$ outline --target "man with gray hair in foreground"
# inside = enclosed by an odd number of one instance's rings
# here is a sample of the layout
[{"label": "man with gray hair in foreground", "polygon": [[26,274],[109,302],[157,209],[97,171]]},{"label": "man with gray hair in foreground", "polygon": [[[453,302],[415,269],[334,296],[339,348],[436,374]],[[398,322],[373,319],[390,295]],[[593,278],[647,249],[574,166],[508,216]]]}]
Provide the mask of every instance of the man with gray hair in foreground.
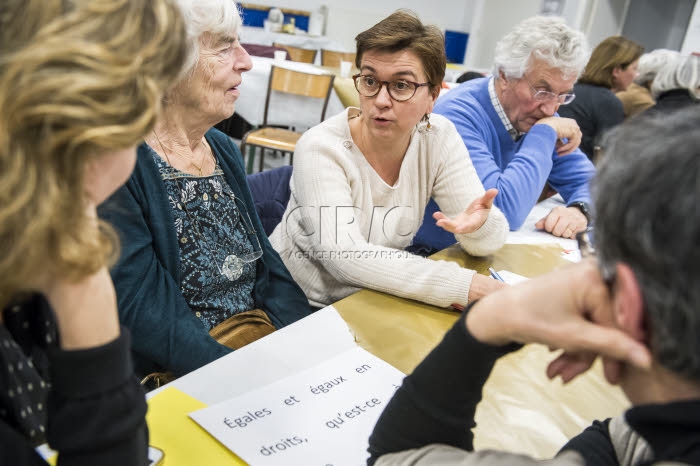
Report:
[{"label": "man with gray hair in foreground", "polygon": [[604,143],[606,152],[595,184],[596,210],[595,238],[597,257],[487,296],[472,304],[429,356],[406,378],[382,414],[369,441],[370,465],[503,465],[514,466],[544,464],[530,457],[495,451],[473,452],[474,415],[484,385],[497,358],[528,343],[539,343],[564,351],[549,364],[546,375],[568,381],[589,369],[595,358],[601,355],[606,379],[620,386],[633,406],[621,416],[594,424],[572,440],[547,465],[604,465],[700,464],[700,287],[700,214],[697,201],[700,197],[700,111],[693,108],[663,116],[639,116],[613,130]]},{"label": "man with gray hair in foreground", "polygon": [[[595,168],[580,150],[581,132],[575,120],[556,116],[557,108],[574,100],[573,86],[588,60],[588,48],[584,34],[571,28],[559,17],[536,16],[523,21],[497,43],[492,76],[469,81],[451,90],[437,100],[433,111],[446,117],[454,123],[468,150],[475,169],[486,189],[497,188],[499,192],[494,202],[507,218],[511,230],[519,230],[547,183],[562,195],[566,205],[554,208],[546,217],[540,220],[536,226],[556,236],[571,238],[588,227],[590,195],[588,185]],[[433,249],[441,249],[455,242],[454,238],[434,225],[430,217],[437,208],[433,201],[427,207],[423,225],[417,234],[416,245],[424,244]]]}]

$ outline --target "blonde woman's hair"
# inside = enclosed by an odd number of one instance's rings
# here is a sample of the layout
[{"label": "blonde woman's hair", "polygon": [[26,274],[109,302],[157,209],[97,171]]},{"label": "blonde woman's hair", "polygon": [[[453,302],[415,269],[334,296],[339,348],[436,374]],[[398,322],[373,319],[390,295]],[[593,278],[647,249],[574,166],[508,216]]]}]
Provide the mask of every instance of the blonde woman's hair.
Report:
[{"label": "blonde woman's hair", "polygon": [[28,291],[28,283],[41,272],[76,280],[93,273],[113,260],[117,249],[112,230],[88,216],[84,177],[86,165],[106,152],[135,146],[154,125],[163,93],[179,76],[187,57],[185,26],[178,8],[171,0],[3,0],[0,12],[0,186],[0,310],[16,295]]}]

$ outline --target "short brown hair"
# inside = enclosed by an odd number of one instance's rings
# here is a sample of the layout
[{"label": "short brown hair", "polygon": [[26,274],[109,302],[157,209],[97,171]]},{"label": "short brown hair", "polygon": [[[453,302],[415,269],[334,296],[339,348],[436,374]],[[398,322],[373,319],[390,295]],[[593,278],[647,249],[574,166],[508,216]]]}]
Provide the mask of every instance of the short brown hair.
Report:
[{"label": "short brown hair", "polygon": [[414,12],[406,10],[398,10],[367,30],[356,35],[356,67],[360,68],[363,54],[368,51],[375,50],[388,53],[393,53],[404,50],[410,50],[420,59],[432,91],[439,90],[444,77],[446,64],[446,57],[443,34],[438,27],[431,25],[424,25]]},{"label": "short brown hair", "polygon": [[644,49],[641,45],[622,36],[611,36],[604,40],[595,47],[581,77],[578,82],[606,87],[610,90],[613,86],[613,70],[618,66],[624,69],[638,59],[643,54]]}]

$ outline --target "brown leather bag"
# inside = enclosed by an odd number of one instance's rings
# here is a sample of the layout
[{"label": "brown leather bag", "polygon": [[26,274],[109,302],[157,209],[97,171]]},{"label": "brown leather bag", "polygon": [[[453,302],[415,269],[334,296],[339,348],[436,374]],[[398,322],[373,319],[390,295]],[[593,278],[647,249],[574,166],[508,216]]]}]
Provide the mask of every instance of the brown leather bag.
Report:
[{"label": "brown leather bag", "polygon": [[[220,343],[232,349],[239,349],[277,330],[267,315],[262,309],[254,309],[252,310],[243,312],[236,314],[222,322],[212,329],[209,334]],[[173,373],[169,372],[156,372],[149,374],[141,380],[141,385],[146,386],[149,390],[159,387],[172,381],[176,378]]]},{"label": "brown leather bag", "polygon": [[267,315],[262,309],[254,309],[236,314],[214,327],[209,333],[214,338],[220,343],[232,349],[239,349],[277,330]]}]

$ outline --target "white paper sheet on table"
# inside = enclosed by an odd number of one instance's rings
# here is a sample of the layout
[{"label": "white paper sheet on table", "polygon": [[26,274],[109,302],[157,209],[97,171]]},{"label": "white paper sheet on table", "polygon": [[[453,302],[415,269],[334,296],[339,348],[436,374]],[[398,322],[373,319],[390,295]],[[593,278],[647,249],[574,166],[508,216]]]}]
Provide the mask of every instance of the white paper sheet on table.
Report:
[{"label": "white paper sheet on table", "polygon": [[529,280],[529,278],[523,276],[507,270],[501,270],[497,271],[499,275],[503,280],[506,284],[513,285]]},{"label": "white paper sheet on table", "polygon": [[149,392],[146,396],[151,397],[170,385],[209,405],[218,403],[310,368],[334,356],[356,347],[353,335],[344,320],[331,305],[296,322],[204,366],[158,389]]},{"label": "white paper sheet on table", "polygon": [[506,244],[558,244],[563,250],[562,257],[573,262],[579,262],[581,258],[576,240],[557,237],[547,232],[536,229],[535,225],[540,219],[544,217],[555,207],[566,205],[560,195],[555,195],[535,205],[519,230],[509,232],[506,240]]},{"label": "white paper sheet on table", "polygon": [[269,385],[190,414],[193,419],[234,453],[250,464],[261,465],[315,464],[340,466],[366,463],[368,439],[379,416],[404,377],[400,371],[361,348],[355,347],[318,365]]}]

